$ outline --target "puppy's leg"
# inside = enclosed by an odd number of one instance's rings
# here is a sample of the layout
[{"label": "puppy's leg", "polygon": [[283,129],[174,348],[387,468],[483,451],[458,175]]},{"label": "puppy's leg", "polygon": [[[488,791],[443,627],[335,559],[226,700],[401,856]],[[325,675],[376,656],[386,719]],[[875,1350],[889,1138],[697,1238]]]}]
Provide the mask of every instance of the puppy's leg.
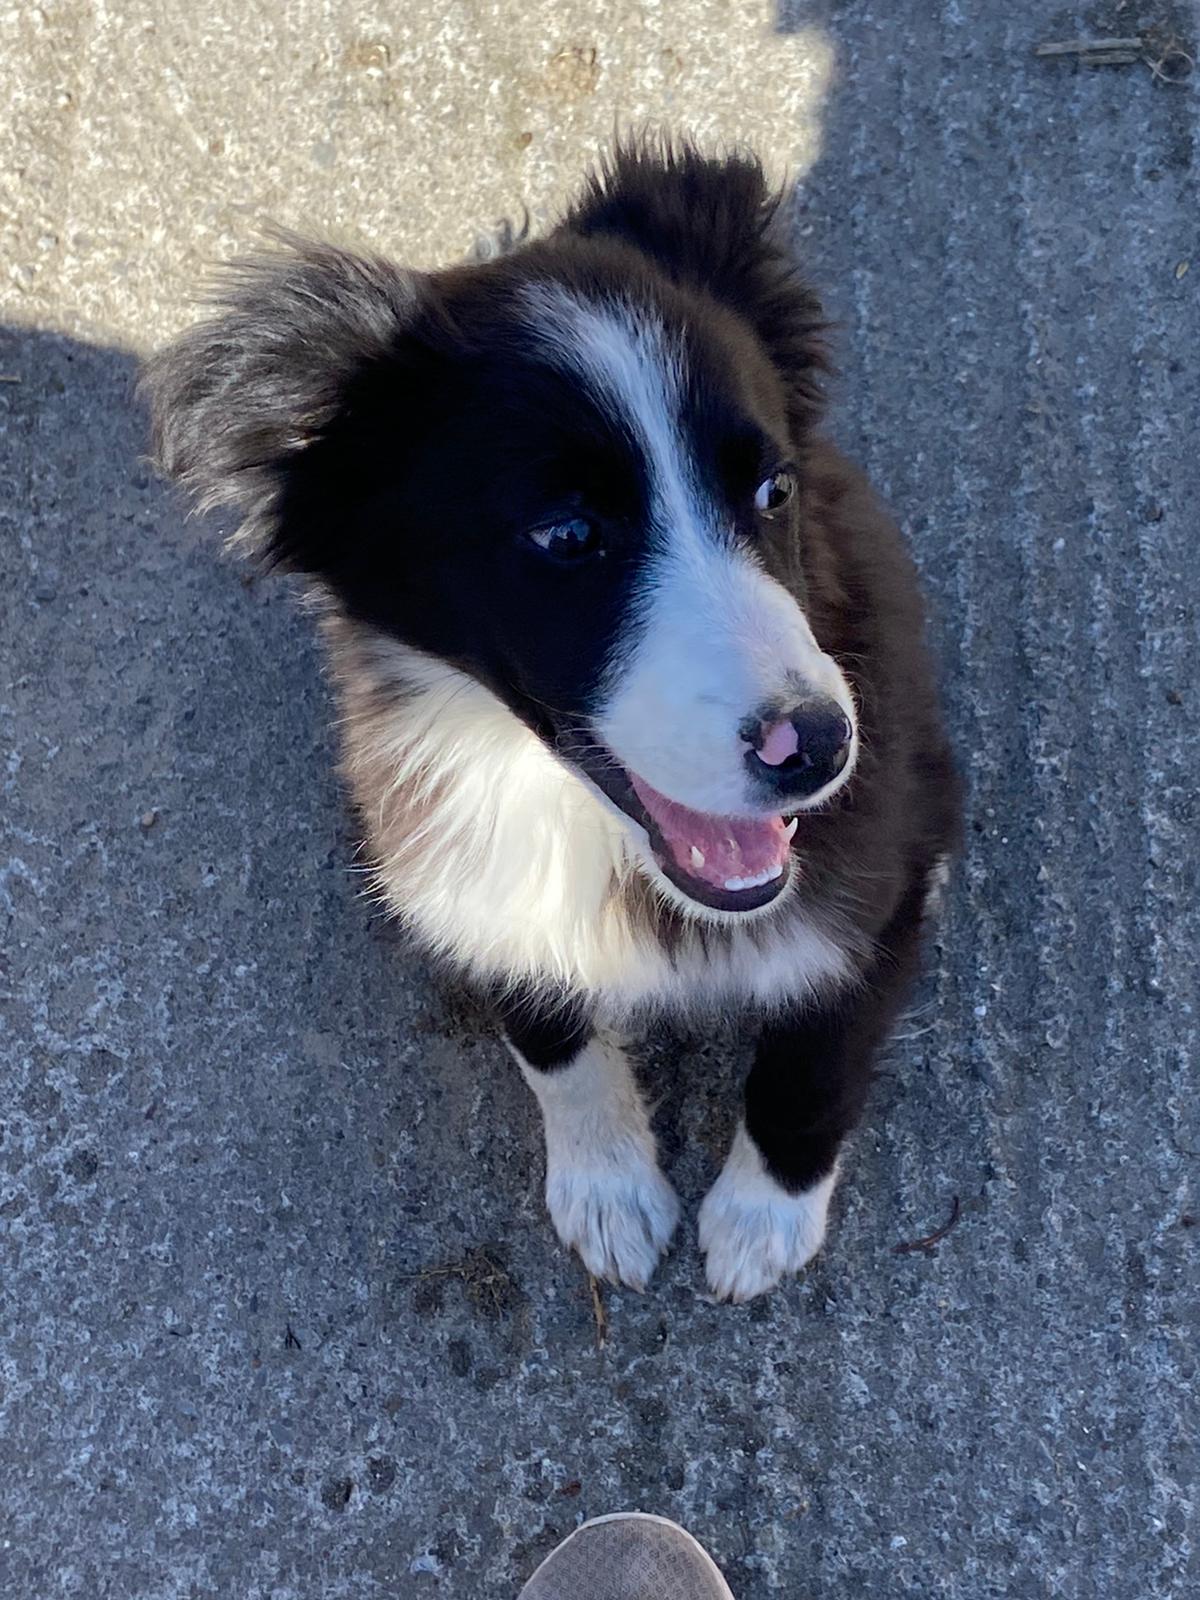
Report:
[{"label": "puppy's leg", "polygon": [[546,1203],[561,1241],[578,1252],[588,1269],[598,1276],[642,1290],[669,1242],[678,1219],[678,1200],[659,1169],[649,1119],[626,1058],[616,1041],[593,1031],[590,1018],[559,1005],[548,1009],[526,995],[502,1004],[509,1046],[541,1106],[546,1133]]},{"label": "puppy's leg", "polygon": [[922,881],[908,896],[880,940],[864,986],[793,1013],[765,1027],[745,1090],[745,1113],[724,1170],[701,1206],[700,1235],[710,1287],[717,1296],[741,1302],[772,1288],[784,1274],[800,1270],[821,1247],[843,1139],[859,1119],[870,1081],[874,1056],[903,1006],[917,968],[925,887]]},{"label": "puppy's leg", "polygon": [[[857,1120],[869,1073],[867,1054],[853,1047],[853,1019],[834,1008],[773,1023],[764,1030],[745,1090],[745,1112],[722,1173],[701,1206],[699,1232],[709,1285],[716,1296],[742,1302],[770,1289],[786,1274],[800,1270],[819,1250],[825,1235],[827,1211],[837,1175],[839,1144]],[[854,996],[847,1005],[861,1004],[863,997]]]}]

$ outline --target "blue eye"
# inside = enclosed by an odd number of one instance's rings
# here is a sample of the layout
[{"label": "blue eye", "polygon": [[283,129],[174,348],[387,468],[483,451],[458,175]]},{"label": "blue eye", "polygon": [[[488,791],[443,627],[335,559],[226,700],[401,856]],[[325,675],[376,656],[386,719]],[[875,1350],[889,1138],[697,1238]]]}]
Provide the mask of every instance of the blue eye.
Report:
[{"label": "blue eye", "polygon": [[561,564],[577,563],[601,551],[602,545],[598,529],[588,518],[575,516],[530,531],[528,537],[542,552]]}]

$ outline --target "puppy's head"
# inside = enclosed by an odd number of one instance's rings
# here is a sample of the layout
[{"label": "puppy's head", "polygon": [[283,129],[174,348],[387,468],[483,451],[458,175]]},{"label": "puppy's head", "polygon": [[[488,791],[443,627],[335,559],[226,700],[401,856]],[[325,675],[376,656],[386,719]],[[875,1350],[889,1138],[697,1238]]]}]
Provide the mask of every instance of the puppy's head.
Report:
[{"label": "puppy's head", "polygon": [[822,316],[773,236],[771,201],[755,163],[638,146],[617,154],[555,233],[492,262],[425,276],[299,239],[233,268],[219,311],[152,362],[147,373],[159,460],[206,504],[235,503],[244,514],[241,535],[262,557],[315,578],[345,613],[478,680],[623,815],[649,874],[689,910],[738,916],[770,904],[789,879],[791,815],[827,801],[853,769],[857,740],[853,700],[840,668],[821,648],[805,616],[804,441],[816,411]]}]

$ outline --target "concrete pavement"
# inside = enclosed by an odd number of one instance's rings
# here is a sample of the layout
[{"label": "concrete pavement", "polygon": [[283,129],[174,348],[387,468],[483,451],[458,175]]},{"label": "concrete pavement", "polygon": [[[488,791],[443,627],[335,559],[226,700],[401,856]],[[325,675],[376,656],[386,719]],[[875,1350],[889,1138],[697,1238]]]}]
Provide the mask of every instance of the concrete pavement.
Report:
[{"label": "concrete pavement", "polygon": [[[1095,70],[1033,57],[1040,40],[1157,29],[1195,47],[1189,7],[843,3],[620,5],[460,4],[425,13],[331,1],[237,7],[45,3],[0,17],[7,117],[0,117],[0,551],[0,834],[0,1591],[19,1600],[508,1596],[578,1518],[632,1505],[680,1518],[713,1549],[739,1596],[1178,1600],[1196,1590],[1197,1271],[1196,546],[1199,253],[1195,86],[1165,86],[1144,63]],[[734,1116],[740,1061],[726,1040],[655,1038],[647,1052],[669,1172],[688,1208],[679,1246],[647,1295],[608,1294],[609,1344],[598,1351],[588,1287],[542,1218],[536,1109],[495,1040],[360,901],[311,630],[282,582],[250,585],[146,469],[133,357],[182,324],[203,261],[247,241],[261,214],[366,240],[417,261],[447,258],[523,200],[551,211],[614,118],[658,113],[706,133],[747,133],[802,172],[795,235],[845,332],[833,428],[896,506],[928,578],[950,714],[971,786],[969,848],[919,1010],[890,1055],[837,1198],[829,1250],[801,1282],[739,1311],[707,1304],[692,1229]],[[952,1217],[940,1244],[897,1253]]]}]

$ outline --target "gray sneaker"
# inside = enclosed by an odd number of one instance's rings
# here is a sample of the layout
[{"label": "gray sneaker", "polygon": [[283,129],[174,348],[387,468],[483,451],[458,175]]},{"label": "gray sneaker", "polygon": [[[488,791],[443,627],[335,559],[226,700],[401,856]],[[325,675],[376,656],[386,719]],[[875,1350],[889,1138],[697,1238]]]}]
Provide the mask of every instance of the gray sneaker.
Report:
[{"label": "gray sneaker", "polygon": [[522,1590],[517,1600],[733,1600],[732,1594],[711,1557],[691,1534],[666,1518],[640,1513],[620,1513],[587,1521],[549,1554]]}]

